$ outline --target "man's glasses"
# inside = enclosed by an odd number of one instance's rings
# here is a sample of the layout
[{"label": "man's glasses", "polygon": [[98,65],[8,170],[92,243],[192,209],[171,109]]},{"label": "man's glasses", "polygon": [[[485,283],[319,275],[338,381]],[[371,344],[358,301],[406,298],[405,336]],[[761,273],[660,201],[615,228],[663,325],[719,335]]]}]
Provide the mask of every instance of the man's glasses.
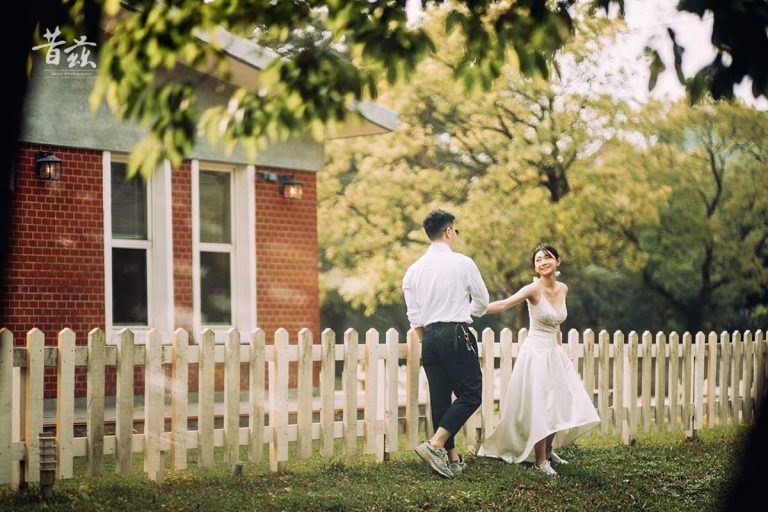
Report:
[{"label": "man's glasses", "polygon": [[452,229],[457,236],[461,233],[460,232],[459,229],[454,227],[455,226],[449,226],[443,231],[446,231],[450,229]]}]

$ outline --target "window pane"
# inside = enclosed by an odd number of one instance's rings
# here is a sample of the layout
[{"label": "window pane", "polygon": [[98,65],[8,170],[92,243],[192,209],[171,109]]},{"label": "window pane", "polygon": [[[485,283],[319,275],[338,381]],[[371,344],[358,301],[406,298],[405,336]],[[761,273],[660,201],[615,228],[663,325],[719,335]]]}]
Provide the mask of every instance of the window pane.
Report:
[{"label": "window pane", "polygon": [[231,290],[230,267],[230,253],[200,252],[201,296],[201,318],[203,324],[220,324],[231,325]]},{"label": "window pane", "polygon": [[230,172],[200,171],[200,240],[204,243],[231,243],[231,237]]},{"label": "window pane", "polygon": [[145,249],[136,249],[114,248],[112,252],[112,279],[113,323],[121,325],[148,325],[147,258]]},{"label": "window pane", "polygon": [[112,234],[113,238],[147,240],[147,189],[145,181],[138,174],[128,181],[126,177],[127,164],[112,162],[111,167],[111,190]]}]

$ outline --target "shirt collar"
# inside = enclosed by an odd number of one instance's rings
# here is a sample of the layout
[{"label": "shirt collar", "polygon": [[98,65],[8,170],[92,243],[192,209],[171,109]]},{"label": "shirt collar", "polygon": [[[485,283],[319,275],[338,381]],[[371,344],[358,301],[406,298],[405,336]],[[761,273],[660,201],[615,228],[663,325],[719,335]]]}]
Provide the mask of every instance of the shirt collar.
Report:
[{"label": "shirt collar", "polygon": [[446,242],[433,242],[428,249],[428,252],[453,252]]}]

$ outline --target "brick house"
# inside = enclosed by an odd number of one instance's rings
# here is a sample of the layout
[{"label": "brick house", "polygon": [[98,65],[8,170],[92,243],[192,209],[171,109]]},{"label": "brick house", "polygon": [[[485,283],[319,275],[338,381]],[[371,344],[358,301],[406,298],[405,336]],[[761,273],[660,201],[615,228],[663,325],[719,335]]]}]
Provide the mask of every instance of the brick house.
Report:
[{"label": "brick house", "polygon": [[[124,326],[135,330],[138,344],[149,327],[157,327],[166,335],[179,326],[189,330],[193,344],[203,328],[210,327],[221,333],[234,326],[247,333],[258,326],[265,330],[270,341],[276,328],[285,327],[294,339],[299,329],[307,326],[319,340],[319,317],[316,174],[324,165],[324,146],[307,135],[271,145],[250,161],[239,147],[230,155],[200,139],[187,161],[175,170],[166,162],[147,181],[125,178],[127,155],[143,133],[139,126],[118,121],[105,106],[92,114],[87,104],[96,74],[72,77],[49,65],[40,57],[34,66],[24,110],[24,120],[12,183],[14,204],[5,290],[5,311],[0,312],[0,326],[12,331],[17,344],[24,344],[24,334],[35,326],[44,332],[47,345],[55,345],[57,332],[67,326],[75,331],[79,346],[87,343],[87,333],[96,326],[105,330],[109,339]],[[232,87],[254,85],[262,68],[276,56],[264,48],[220,30],[213,36],[223,43],[232,73],[228,85],[180,66],[164,79],[194,82],[200,108],[225,103]],[[359,136],[392,131],[396,121],[394,112],[366,102],[354,110],[355,120],[331,137]],[[48,152],[63,161],[61,178],[55,182],[38,178],[35,171],[36,159]],[[282,183],[291,177],[303,184],[301,199],[285,198]],[[46,397],[55,396],[56,374],[46,373]],[[75,377],[78,396],[84,395],[86,376],[79,368]],[[136,393],[143,393],[142,368],[137,368]],[[107,393],[113,390],[114,376],[107,375]]]}]

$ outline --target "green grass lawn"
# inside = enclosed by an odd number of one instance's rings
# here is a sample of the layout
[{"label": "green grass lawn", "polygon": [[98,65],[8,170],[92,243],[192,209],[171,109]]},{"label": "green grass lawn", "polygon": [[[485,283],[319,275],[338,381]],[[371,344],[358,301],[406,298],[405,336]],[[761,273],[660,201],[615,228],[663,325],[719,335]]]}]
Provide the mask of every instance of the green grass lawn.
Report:
[{"label": "green grass lawn", "polygon": [[[616,437],[589,436],[559,453],[571,464],[557,467],[560,477],[548,477],[521,465],[511,465],[492,459],[468,458],[468,470],[449,482],[432,473],[413,452],[398,452],[387,462],[378,465],[367,456],[341,456],[330,459],[291,460],[284,475],[269,474],[267,464],[245,465],[243,477],[234,481],[230,476],[230,468],[218,460],[216,468],[203,470],[193,465],[189,470],[168,473],[163,484],[150,483],[141,472],[141,457],[135,457],[135,474],[121,478],[111,473],[91,481],[81,477],[56,484],[54,500],[40,502],[35,484],[25,493],[14,495],[7,486],[0,487],[0,510],[64,510],[79,511],[102,510],[201,510],[219,512],[234,510],[274,511],[473,511],[530,510],[535,511],[652,510],[665,511],[682,510],[697,511],[717,509],[735,473],[746,430],[742,427],[724,427],[700,432],[698,441],[685,441],[681,433],[640,435],[634,446],[623,446]],[[82,464],[77,464],[76,473],[82,476]],[[113,469],[112,461],[107,461],[108,472]]]}]

